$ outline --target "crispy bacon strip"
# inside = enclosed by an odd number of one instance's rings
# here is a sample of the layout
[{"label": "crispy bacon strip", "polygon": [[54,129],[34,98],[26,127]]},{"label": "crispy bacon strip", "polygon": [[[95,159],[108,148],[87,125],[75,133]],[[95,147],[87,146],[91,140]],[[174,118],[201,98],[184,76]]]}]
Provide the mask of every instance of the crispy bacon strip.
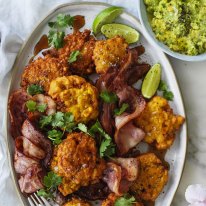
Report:
[{"label": "crispy bacon strip", "polygon": [[25,102],[31,98],[31,96],[27,94],[24,90],[20,89],[11,94],[9,100],[8,104],[8,108],[10,116],[11,122],[11,126],[10,128],[12,137],[15,138],[21,135],[21,127],[23,122],[27,117],[27,115],[25,109]]},{"label": "crispy bacon strip", "polygon": [[139,163],[136,158],[115,158],[111,161],[114,161],[112,162],[107,163],[107,167],[105,171],[104,170],[103,182],[104,180],[107,184],[110,190],[115,193],[115,194],[120,196],[128,192],[129,188],[134,180],[137,178],[139,169]]},{"label": "crispy bacon strip", "polygon": [[45,137],[42,133],[37,130],[31,122],[27,119],[28,120],[25,120],[22,126],[22,132],[23,136],[27,138],[30,141],[37,146],[41,148],[45,151],[46,155],[43,161],[45,167],[48,167],[48,165],[50,161],[52,154],[52,146],[50,140]]},{"label": "crispy bacon strip", "polygon": [[27,168],[26,173],[20,177],[19,182],[20,189],[22,193],[33,193],[40,189],[42,189],[44,187],[42,181],[43,183],[43,179],[44,173],[42,169],[39,165],[40,164],[32,164],[31,166]]}]

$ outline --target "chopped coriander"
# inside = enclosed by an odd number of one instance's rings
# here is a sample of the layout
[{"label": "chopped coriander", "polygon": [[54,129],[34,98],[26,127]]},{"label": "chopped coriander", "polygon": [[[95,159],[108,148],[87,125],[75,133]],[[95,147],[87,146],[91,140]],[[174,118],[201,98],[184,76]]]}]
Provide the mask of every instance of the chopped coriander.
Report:
[{"label": "chopped coriander", "polygon": [[36,102],[32,100],[28,100],[26,103],[26,108],[27,106],[28,111],[34,112],[36,109],[37,102],[36,104]]},{"label": "chopped coriander", "polygon": [[39,85],[36,84],[32,84],[27,87],[27,92],[28,94],[34,96],[32,95],[39,94],[40,94],[44,92],[43,88]]},{"label": "chopped coriander", "polygon": [[120,115],[124,112],[125,112],[128,107],[129,109],[129,104],[125,103],[124,102],[120,108],[116,108],[114,111],[114,113],[116,116]]},{"label": "chopped coriander", "polygon": [[27,106],[28,111],[34,112],[35,111],[44,112],[46,110],[47,106],[46,104],[39,104],[38,106],[36,102],[32,100],[28,100],[26,103],[26,108]]},{"label": "chopped coriander", "polygon": [[111,139],[111,138],[103,129],[99,121],[97,120],[95,124],[90,128],[89,133],[93,136],[96,134],[94,133],[98,133],[102,136],[107,139]]},{"label": "chopped coriander", "polygon": [[50,126],[54,128],[59,128],[68,132],[73,132],[71,131],[75,128],[76,124],[74,121],[74,117],[73,114],[68,112],[68,113],[57,112],[57,113],[47,116],[42,116],[39,122],[41,128],[43,128],[47,126]]},{"label": "chopped coriander", "polygon": [[99,121],[97,120],[95,124],[90,128],[89,133],[90,134],[94,137],[96,132],[97,133],[98,133],[103,137],[105,138],[101,141],[100,146],[99,153],[100,151],[100,157],[108,156],[106,157],[112,156],[115,152],[115,146],[112,141],[112,139],[103,129]]},{"label": "chopped coriander", "polygon": [[51,192],[47,191],[44,189],[39,189],[41,190],[37,191],[37,195],[40,196],[41,196],[47,199],[52,199],[53,198],[53,194]]},{"label": "chopped coriander", "polygon": [[48,115],[50,116],[43,116],[41,117],[39,122],[40,128],[44,128],[46,126],[50,125],[52,121],[52,115]]},{"label": "chopped coriander", "polygon": [[165,81],[161,80],[159,85],[158,90],[163,92],[163,97],[169,101],[173,101],[174,95],[168,88],[168,87]]},{"label": "chopped coriander", "polygon": [[48,37],[49,45],[52,46],[53,46],[58,49],[59,48],[63,47],[65,32],[61,31],[57,31],[51,30],[50,29]]},{"label": "chopped coriander", "polygon": [[47,108],[47,104],[40,104],[36,106],[36,109],[40,112],[45,112],[46,108]]},{"label": "chopped coriander", "polygon": [[60,177],[56,174],[54,172],[50,171],[51,172],[48,172],[47,176],[44,176],[43,183],[45,187],[45,188],[38,191],[37,194],[40,196],[42,196],[46,198],[51,199],[53,198],[53,194],[57,189],[57,188],[62,182],[62,178]]},{"label": "chopped coriander", "polygon": [[128,194],[124,195],[123,197],[119,197],[115,202],[114,206],[132,206],[135,202],[136,204],[136,201],[134,197],[133,196],[129,196]]},{"label": "chopped coriander", "polygon": [[174,95],[171,91],[164,91],[163,93],[163,97],[168,100],[171,101],[173,101]]},{"label": "chopped coriander", "polygon": [[57,29],[61,28],[65,28],[69,26],[73,26],[74,19],[75,18],[69,15],[59,14],[58,13],[57,20],[54,22],[50,22],[48,23],[49,27],[53,28],[57,28]]},{"label": "chopped coriander", "polygon": [[48,131],[48,137],[51,141],[52,139],[53,144],[56,145],[60,144],[62,140],[63,134],[64,133],[58,130],[53,129],[53,130]]},{"label": "chopped coriander", "polygon": [[74,52],[73,50],[69,57],[68,62],[71,63],[75,62],[76,61],[78,56],[80,55],[80,51],[76,50]]},{"label": "chopped coriander", "polygon": [[106,91],[102,91],[100,94],[100,97],[104,102],[109,103],[114,103],[118,101],[118,98],[116,94],[111,92]]},{"label": "chopped coriander", "polygon": [[64,126],[64,113],[60,112],[56,112],[58,113],[53,114],[53,119],[51,123],[52,127],[60,127],[60,128]]},{"label": "chopped coriander", "polygon": [[115,152],[115,146],[113,142],[112,143],[112,139],[105,139],[101,142],[100,149],[100,157],[104,157],[104,156],[108,157],[112,156]]},{"label": "chopped coriander", "polygon": [[86,125],[82,123],[79,123],[77,127],[79,130],[91,136],[91,135],[88,131],[88,129]]},{"label": "chopped coriander", "polygon": [[167,91],[168,89],[168,87],[165,81],[161,80],[159,84],[158,89],[160,91]]}]

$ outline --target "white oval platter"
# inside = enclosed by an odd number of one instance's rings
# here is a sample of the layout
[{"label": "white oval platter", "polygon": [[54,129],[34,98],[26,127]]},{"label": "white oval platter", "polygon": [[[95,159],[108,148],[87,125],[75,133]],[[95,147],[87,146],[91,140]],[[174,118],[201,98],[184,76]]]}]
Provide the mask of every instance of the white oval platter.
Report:
[{"label": "white oval platter", "polygon": [[[111,5],[96,2],[84,2],[82,3],[64,4],[58,7],[52,11],[38,24],[22,47],[17,57],[14,65],[12,71],[12,79],[10,85],[10,91],[8,95],[14,90],[19,88],[21,76],[24,68],[28,63],[30,59],[33,55],[33,49],[36,44],[40,38],[44,34],[48,34],[49,29],[48,22],[54,20],[59,13],[63,13],[73,15],[85,15],[86,25],[81,30],[86,28],[91,30],[92,23],[96,15],[102,10]],[[185,117],[185,114],[183,102],[176,78],[172,68],[165,54],[161,51],[149,44],[147,40],[144,36],[144,32],[140,23],[136,18],[128,13],[124,12],[116,21],[116,22],[128,24],[139,31],[141,35],[140,42],[137,44],[142,44],[145,48],[146,51],[142,58],[149,63],[152,64],[159,62],[162,66],[163,70],[162,78],[166,81],[169,86],[170,90],[174,93],[174,100],[171,104],[175,112]],[[166,152],[165,160],[170,163],[169,180],[163,191],[155,202],[155,206],[169,206],[171,203],[178,186],[182,173],[184,165],[186,151],[187,141],[187,133],[186,122],[182,127],[180,132],[178,133],[175,141],[172,147]],[[16,176],[13,165],[14,143],[13,139],[9,132],[10,123],[9,122],[9,115],[7,111],[7,133],[8,151],[10,164],[12,172],[13,180],[23,206],[30,206],[26,198],[20,192]],[[72,32],[69,29],[68,32]]]}]

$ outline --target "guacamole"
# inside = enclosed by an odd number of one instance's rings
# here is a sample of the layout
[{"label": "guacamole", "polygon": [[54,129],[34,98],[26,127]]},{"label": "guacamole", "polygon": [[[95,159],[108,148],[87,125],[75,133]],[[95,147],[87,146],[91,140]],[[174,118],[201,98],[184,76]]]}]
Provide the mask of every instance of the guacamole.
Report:
[{"label": "guacamole", "polygon": [[165,44],[172,50],[183,54],[190,55],[197,55],[206,52],[206,0],[144,0],[148,13],[151,18],[151,26],[155,34],[157,39]]}]

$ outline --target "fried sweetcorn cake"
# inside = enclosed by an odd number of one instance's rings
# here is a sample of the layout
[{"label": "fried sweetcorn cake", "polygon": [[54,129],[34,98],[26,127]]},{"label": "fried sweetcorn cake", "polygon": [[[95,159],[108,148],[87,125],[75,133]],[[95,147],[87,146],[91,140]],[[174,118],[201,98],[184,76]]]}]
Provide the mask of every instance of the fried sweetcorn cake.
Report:
[{"label": "fried sweetcorn cake", "polygon": [[[114,206],[117,199],[119,198],[121,198],[113,193],[112,193],[106,198],[108,199],[106,199],[102,202],[101,206]],[[139,202],[136,202],[131,205],[133,206],[143,206],[143,204]]]},{"label": "fried sweetcorn cake", "polygon": [[59,77],[52,81],[50,85],[49,94],[52,98],[56,100],[58,106],[59,104],[60,106],[60,110],[63,112],[71,112],[74,116],[76,122],[83,122],[85,123],[91,120],[95,120],[97,118],[98,114],[98,89],[89,83],[83,78],[75,75],[72,75],[70,76]]},{"label": "fried sweetcorn cake", "polygon": [[126,43],[124,38],[117,36],[116,37],[109,39],[105,40],[97,41],[95,45],[93,58],[95,63],[97,73],[102,74],[106,73],[109,68],[109,67],[120,64],[124,58],[128,53],[128,44]]},{"label": "fried sweetcorn cake", "polygon": [[47,92],[48,92],[50,84],[52,80],[65,75],[69,75],[70,74],[68,70],[67,65],[64,61],[60,61],[58,58],[52,57],[48,55],[43,58],[40,57],[32,62],[27,66],[26,66],[21,78],[21,85],[25,90],[31,84],[37,84],[42,86],[46,93]]},{"label": "fried sweetcorn cake", "polygon": [[146,135],[144,139],[144,141],[150,144],[154,143],[157,149],[168,149],[173,143],[175,139],[175,132],[179,130],[180,126],[184,123],[184,117],[183,117],[179,115],[175,115],[167,100],[162,97],[158,96],[155,96],[148,102],[145,109],[142,113],[136,120],[137,125],[145,131]]},{"label": "fried sweetcorn cake", "polygon": [[130,189],[136,196],[142,200],[149,201],[155,201],[166,184],[168,180],[168,169],[165,168],[162,163],[160,159],[153,153],[146,153],[148,154],[143,154],[136,158],[140,161],[140,170],[138,178],[133,182],[133,184]]},{"label": "fried sweetcorn cake", "polygon": [[[90,74],[93,72],[95,67],[94,62],[92,58],[96,40],[95,40],[94,36],[90,35],[91,31],[89,30],[85,30],[82,32],[78,31],[72,34],[67,35],[64,39],[64,47],[59,49],[58,52],[59,59],[63,60],[68,63],[69,70],[73,73],[71,74],[77,74],[81,75]],[[75,62],[69,63],[68,60],[73,51],[78,51],[80,52]]]},{"label": "fried sweetcorn cake", "polygon": [[91,206],[91,204],[90,203],[83,200],[79,198],[75,197],[74,197],[65,204],[63,205],[66,206]]},{"label": "fried sweetcorn cake", "polygon": [[62,182],[58,188],[61,193],[65,196],[74,192],[78,190],[81,186],[85,186],[96,183],[102,177],[103,171],[106,167],[104,160],[98,157],[97,152],[96,144],[94,139],[88,135],[84,133],[72,133],[68,134],[67,138],[60,143],[54,150],[53,157],[51,163],[51,169],[58,175],[62,177]]}]

